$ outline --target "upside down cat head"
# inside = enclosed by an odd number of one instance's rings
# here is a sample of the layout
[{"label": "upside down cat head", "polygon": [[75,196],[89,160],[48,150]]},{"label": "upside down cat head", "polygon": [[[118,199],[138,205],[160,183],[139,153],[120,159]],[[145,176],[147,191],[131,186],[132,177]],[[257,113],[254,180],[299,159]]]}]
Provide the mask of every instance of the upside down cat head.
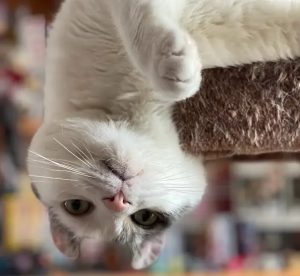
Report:
[{"label": "upside down cat head", "polygon": [[132,128],[127,123],[113,122],[100,122],[79,118],[71,120],[61,121],[54,124],[44,124],[35,136],[30,148],[28,160],[28,166],[34,192],[48,209],[52,235],[54,242],[59,250],[69,257],[76,258],[80,255],[80,244],[83,239],[90,238],[105,241],[113,241],[127,245],[132,249],[133,257],[132,264],[134,268],[138,269],[146,267],[156,260],[163,247],[165,233],[168,228],[197,204],[203,195],[206,181],[201,163],[186,155],[178,148],[162,146],[155,140]]}]

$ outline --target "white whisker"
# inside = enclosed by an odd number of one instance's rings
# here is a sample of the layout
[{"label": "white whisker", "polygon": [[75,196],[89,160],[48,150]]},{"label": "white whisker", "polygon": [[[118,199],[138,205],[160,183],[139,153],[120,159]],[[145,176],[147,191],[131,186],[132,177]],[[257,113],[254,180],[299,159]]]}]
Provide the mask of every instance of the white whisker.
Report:
[{"label": "white whisker", "polygon": [[[91,178],[96,178],[92,176],[84,173],[80,171],[75,169],[75,168],[70,167],[63,164],[58,163],[54,161],[50,162],[41,162],[38,160],[33,160],[38,163],[60,167],[65,169],[65,171],[79,175]],[[48,170],[54,170],[47,167],[40,167]],[[32,164],[35,166],[38,166],[34,164]],[[32,160],[28,160],[30,161],[28,162],[32,161]],[[55,163],[53,164],[52,162],[53,162]]]},{"label": "white whisker", "polygon": [[59,141],[55,138],[53,136],[53,140],[56,142],[67,151],[77,159],[88,167],[90,167],[87,162],[86,162],[80,158],[69,149]]},{"label": "white whisker", "polygon": [[47,179],[56,180],[71,181],[75,181],[75,182],[79,180],[69,179],[54,177],[43,176],[37,175],[30,175],[28,176],[33,177]]},{"label": "white whisker", "polygon": [[84,147],[92,160],[94,163],[95,165],[95,167],[97,163],[93,156],[91,151],[89,150],[87,146],[83,144]]},{"label": "white whisker", "polygon": [[[35,152],[31,151],[28,151],[31,153],[51,163],[52,164],[62,168],[64,168],[71,171],[72,172],[77,173],[83,176],[91,178],[96,178],[95,176],[89,175],[88,175],[77,170],[69,166],[56,162],[41,155]],[[38,162],[37,160],[36,162]]]},{"label": "white whisker", "polygon": [[54,169],[38,165],[33,164],[33,166],[34,166],[38,168],[44,169],[48,171],[57,172],[65,172],[74,174],[84,176],[89,177],[89,175],[87,175],[79,171],[72,171],[68,169]]},{"label": "white whisker", "polygon": [[88,161],[89,159],[89,157],[76,145],[72,142],[71,143],[77,150],[81,156],[81,157],[85,158],[85,162],[92,168],[97,169],[94,164],[93,164]]}]

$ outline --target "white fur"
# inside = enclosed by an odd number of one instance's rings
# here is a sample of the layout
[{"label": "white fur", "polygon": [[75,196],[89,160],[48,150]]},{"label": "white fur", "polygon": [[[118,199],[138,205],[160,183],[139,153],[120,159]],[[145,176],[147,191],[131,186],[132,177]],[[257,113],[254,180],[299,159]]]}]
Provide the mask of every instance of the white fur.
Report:
[{"label": "white fur", "polygon": [[[45,94],[45,118],[42,126],[33,140],[29,157],[29,171],[43,202],[52,208],[65,224],[79,237],[114,238],[124,227],[133,228],[127,215],[144,208],[153,208],[171,212],[182,207],[195,206],[199,201],[205,188],[205,178],[201,163],[181,151],[176,131],[171,119],[171,109],[174,102],[192,96],[198,89],[201,79],[200,72],[201,68],[230,65],[298,56],[300,52],[300,1],[288,0],[99,0],[66,0],[55,20],[48,43]],[[134,203],[125,214],[114,214],[105,208],[101,199],[106,195],[112,195],[118,188],[120,184],[116,178],[101,167],[101,159],[113,159],[125,166],[128,173],[134,176],[125,188],[126,195]],[[63,212],[61,204],[64,200],[78,197],[92,201],[97,208],[90,216],[81,219],[70,217]],[[59,170],[55,163],[62,159],[70,161],[80,171],[81,175]],[[141,267],[153,261],[153,257],[136,260],[136,267]],[[85,161],[99,169],[93,171]],[[96,178],[89,178],[83,175],[92,175]]]}]

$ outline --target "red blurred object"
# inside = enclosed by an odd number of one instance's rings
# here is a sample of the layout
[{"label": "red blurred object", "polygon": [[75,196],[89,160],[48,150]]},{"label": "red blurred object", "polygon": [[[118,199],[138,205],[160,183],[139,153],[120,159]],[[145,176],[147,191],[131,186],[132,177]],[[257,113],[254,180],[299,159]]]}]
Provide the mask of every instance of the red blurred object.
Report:
[{"label": "red blurred object", "polygon": [[13,97],[14,91],[15,93],[15,88],[25,82],[25,76],[11,69],[1,69],[0,67],[0,98],[9,97]]}]

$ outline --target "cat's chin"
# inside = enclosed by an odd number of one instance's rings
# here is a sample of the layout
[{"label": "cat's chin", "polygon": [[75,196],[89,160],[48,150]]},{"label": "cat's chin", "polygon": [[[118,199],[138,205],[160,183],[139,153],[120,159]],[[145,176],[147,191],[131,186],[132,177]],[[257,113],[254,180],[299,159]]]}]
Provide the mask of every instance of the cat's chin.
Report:
[{"label": "cat's chin", "polygon": [[[167,144],[152,139],[147,135],[135,129],[133,129],[125,122],[102,122],[92,119],[76,117],[67,119],[53,124],[43,124],[34,137],[29,150],[28,164],[28,168],[31,175],[36,175],[40,170],[36,165],[36,161],[45,165],[57,166],[59,160],[65,160],[70,164],[77,164],[83,168],[89,164],[94,166],[90,170],[99,170],[107,172],[114,176],[114,182],[123,181],[133,178],[138,175],[142,174],[148,177],[150,182],[157,172],[162,175],[167,174],[168,178],[172,180],[172,173],[174,176],[181,175],[183,183],[191,177],[199,177],[199,183],[203,184],[204,175],[202,166],[200,162],[189,156],[185,155],[175,141],[168,140]],[[64,164],[60,169],[68,169],[69,165]],[[112,193],[116,190],[112,188]]]}]

